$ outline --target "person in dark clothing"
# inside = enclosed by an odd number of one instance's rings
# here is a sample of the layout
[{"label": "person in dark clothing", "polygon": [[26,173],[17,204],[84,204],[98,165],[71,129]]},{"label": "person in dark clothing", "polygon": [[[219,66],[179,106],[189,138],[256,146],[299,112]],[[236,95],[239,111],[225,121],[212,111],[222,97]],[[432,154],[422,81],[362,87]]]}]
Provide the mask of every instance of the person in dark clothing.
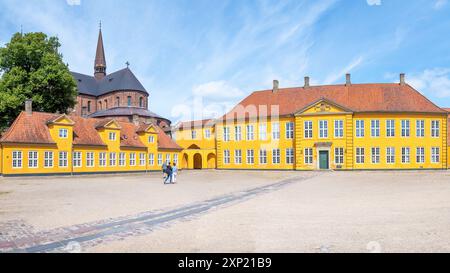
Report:
[{"label": "person in dark clothing", "polygon": [[169,181],[169,184],[172,178],[172,170],[173,170],[170,162],[166,168],[166,173],[167,175],[164,181],[164,184],[167,184],[167,181]]}]

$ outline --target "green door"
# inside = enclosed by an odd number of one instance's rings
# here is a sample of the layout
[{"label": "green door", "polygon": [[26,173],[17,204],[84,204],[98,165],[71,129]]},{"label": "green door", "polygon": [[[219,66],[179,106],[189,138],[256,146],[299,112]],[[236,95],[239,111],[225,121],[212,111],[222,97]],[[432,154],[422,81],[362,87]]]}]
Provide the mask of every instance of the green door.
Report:
[{"label": "green door", "polygon": [[327,151],[320,151],[319,154],[319,161],[320,169],[325,170],[329,169],[329,152]]}]

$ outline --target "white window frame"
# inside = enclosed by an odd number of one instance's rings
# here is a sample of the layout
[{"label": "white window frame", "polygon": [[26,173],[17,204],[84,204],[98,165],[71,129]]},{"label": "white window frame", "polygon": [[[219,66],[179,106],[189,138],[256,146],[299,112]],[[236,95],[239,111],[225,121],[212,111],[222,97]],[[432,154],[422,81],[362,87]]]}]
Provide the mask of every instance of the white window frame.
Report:
[{"label": "white window frame", "polygon": [[72,161],[74,169],[75,168],[81,168],[82,166],[82,152],[76,151],[74,151],[72,157],[73,155]]},{"label": "white window frame", "polygon": [[229,142],[230,140],[230,130],[229,132],[230,128],[228,127],[223,127],[223,139],[225,142]]},{"label": "white window frame", "polygon": [[107,153],[105,152],[100,152],[99,155],[99,167],[106,167],[107,165]]},{"label": "white window frame", "polygon": [[205,129],[205,137],[206,139],[210,139],[211,137],[211,129]]},{"label": "white window frame", "polygon": [[116,132],[109,132],[109,137],[108,137],[110,141],[115,141],[117,140],[117,136]]},{"label": "white window frame", "polygon": [[389,120],[386,120],[386,137],[390,138],[395,137],[396,132],[395,131],[395,120],[391,119],[387,119]]},{"label": "white window frame", "polygon": [[355,123],[356,132],[356,136],[357,138],[361,138],[365,137],[365,121],[363,120],[356,120]]},{"label": "white window frame", "polygon": [[54,152],[52,151],[45,151],[44,154],[44,168],[53,168],[54,166]]},{"label": "white window frame", "polygon": [[58,155],[58,167],[61,168],[68,168],[68,152],[64,151],[60,151]]},{"label": "white window frame", "polygon": [[150,153],[149,156],[149,164],[150,166],[154,166],[155,164],[155,155],[154,153]]},{"label": "white window frame", "polygon": [[363,147],[357,147],[356,150],[356,164],[365,164],[365,148]]},{"label": "white window frame", "polygon": [[422,164],[425,163],[425,148],[423,147],[417,147],[416,150],[416,163]]},{"label": "white window frame", "polygon": [[191,130],[191,138],[192,140],[196,140],[197,138],[197,131],[195,130]]},{"label": "white window frame", "polygon": [[279,140],[280,138],[280,123],[276,122],[271,124],[272,126],[271,125],[272,133],[272,140]]},{"label": "white window frame", "polygon": [[59,138],[63,139],[67,139],[68,137],[68,129],[64,128],[60,128],[58,132],[59,136]]},{"label": "white window frame", "polygon": [[272,149],[272,164],[277,165],[281,164],[281,149],[277,148],[278,149]]},{"label": "white window frame", "polygon": [[259,152],[259,164],[262,165],[266,165],[268,161],[267,160],[267,150],[265,149],[260,149]]},{"label": "white window frame", "polygon": [[117,165],[117,154],[114,152],[110,152],[109,155],[109,167],[116,167]]},{"label": "white window frame", "polygon": [[246,155],[246,160],[247,164],[252,165],[254,164],[254,150],[252,149],[248,149]]},{"label": "white window frame", "polygon": [[380,137],[380,120],[376,119],[377,120],[371,120],[371,137]]},{"label": "white window frame", "polygon": [[294,150],[293,148],[287,148],[286,151],[286,164],[290,164],[291,165],[295,163]]},{"label": "white window frame", "polygon": [[401,136],[404,137],[410,137],[410,122],[411,124],[410,120],[404,119],[402,120],[401,121]]},{"label": "white window frame", "polygon": [[237,166],[238,165],[242,164],[242,150],[238,149],[234,151],[234,162]]},{"label": "white window frame", "polygon": [[253,141],[255,139],[254,136],[254,125],[247,125],[246,128],[247,133],[246,136],[246,140],[249,141]]},{"label": "white window frame", "polygon": [[162,166],[163,162],[163,155],[162,153],[158,153],[157,156],[157,164],[158,166]]},{"label": "white window frame", "polygon": [[146,153],[139,153],[139,166],[146,166]]},{"label": "white window frame", "polygon": [[432,147],[431,150],[431,163],[436,164],[440,163],[440,147]]},{"label": "white window frame", "polygon": [[168,153],[166,155],[165,161],[167,165],[170,163],[171,163],[171,155],[172,154]]},{"label": "white window frame", "polygon": [[19,169],[23,168],[23,152],[21,151],[12,151],[12,168],[15,169]]},{"label": "white window frame", "polygon": [[344,136],[344,121],[342,120],[334,120],[334,137],[337,138],[343,138]]},{"label": "white window frame", "polygon": [[336,165],[343,165],[344,163],[344,148],[340,147],[336,147],[334,150],[335,162]]},{"label": "white window frame", "polygon": [[229,164],[231,163],[231,155],[230,150],[224,150],[224,155],[223,153],[224,159],[224,164],[228,165]]},{"label": "white window frame", "polygon": [[421,138],[425,137],[425,120],[416,120],[416,137],[420,137]]},{"label": "white window frame", "polygon": [[87,152],[86,155],[86,167],[91,168],[95,167],[95,153],[93,152]]},{"label": "white window frame", "polygon": [[386,164],[395,164],[396,162],[396,151],[395,147],[387,147],[386,150]]},{"label": "white window frame", "polygon": [[313,163],[313,149],[311,148],[305,148],[304,151],[304,161],[305,165],[312,165]]},{"label": "white window frame", "polygon": [[235,141],[241,141],[242,139],[242,127],[240,126],[235,126]]},{"label": "white window frame", "polygon": [[154,143],[154,139],[155,139],[153,135],[152,135],[148,137],[148,142],[150,143]]},{"label": "white window frame", "polygon": [[119,155],[119,167],[122,167],[126,166],[126,153],[124,152],[120,152]]},{"label": "white window frame", "polygon": [[380,164],[381,162],[381,151],[380,147],[371,147],[371,163],[374,164]]},{"label": "white window frame", "polygon": [[431,137],[435,138],[439,138],[440,136],[440,121],[438,120],[432,120],[431,123]]},{"label": "white window frame", "polygon": [[294,139],[294,129],[295,125],[294,122],[286,122],[285,126],[286,128],[286,139]]},{"label": "white window frame", "polygon": [[28,154],[28,168],[33,169],[39,168],[39,152],[37,151],[29,151]]},{"label": "white window frame", "polygon": [[266,141],[267,139],[267,124],[265,123],[261,123],[263,124],[259,124],[259,140]]},{"label": "white window frame", "polygon": [[304,121],[304,138],[307,139],[312,139],[313,137],[313,122],[311,121]]},{"label": "white window frame", "polygon": [[319,120],[319,138],[323,139],[327,139],[328,137],[328,120]]},{"label": "white window frame", "polygon": [[410,147],[402,147],[401,151],[402,153],[402,159],[401,157],[402,164],[410,164],[411,162],[411,151]]},{"label": "white window frame", "polygon": [[136,162],[136,154],[137,153],[133,152],[129,154],[129,166],[134,167],[135,167],[137,163]]},{"label": "white window frame", "polygon": [[173,155],[173,163],[178,165],[178,154],[176,153],[174,154]]}]

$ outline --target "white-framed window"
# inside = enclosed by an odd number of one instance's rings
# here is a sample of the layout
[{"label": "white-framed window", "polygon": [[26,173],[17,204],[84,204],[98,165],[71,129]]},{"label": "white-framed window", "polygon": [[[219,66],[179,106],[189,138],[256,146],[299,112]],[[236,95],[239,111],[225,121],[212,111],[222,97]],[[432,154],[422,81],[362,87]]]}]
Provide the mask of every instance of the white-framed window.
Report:
[{"label": "white-framed window", "polygon": [[434,163],[439,163],[440,161],[440,148],[438,147],[432,147],[431,150],[431,162]]},{"label": "white-framed window", "polygon": [[171,163],[171,154],[167,153],[166,156],[166,157],[165,161],[167,165],[170,163]]},{"label": "white-framed window", "polygon": [[294,149],[292,148],[287,148],[286,151],[286,164],[294,164]]},{"label": "white-framed window", "polygon": [[59,166],[60,168],[64,168],[68,167],[68,153],[64,151],[60,151],[62,152],[59,152]]},{"label": "white-framed window", "polygon": [[132,152],[134,153],[130,153],[129,156],[129,160],[130,164],[128,165],[132,166],[136,166],[136,153]]},{"label": "white-framed window", "polygon": [[235,159],[235,164],[242,164],[242,150],[235,150],[235,156],[234,161]]},{"label": "white-framed window", "polygon": [[211,129],[205,129],[205,137],[206,139],[210,139],[211,137]]},{"label": "white-framed window", "polygon": [[86,167],[94,167],[95,163],[94,156],[94,152],[87,152],[86,155]]},{"label": "white-framed window", "polygon": [[223,140],[226,142],[230,141],[230,131],[229,127],[224,127],[223,130]]},{"label": "white-framed window", "polygon": [[416,137],[425,137],[425,120],[416,120]]},{"label": "white-framed window", "polygon": [[162,166],[163,162],[163,155],[160,153],[158,153],[157,158],[157,164],[158,166]]},{"label": "white-framed window", "polygon": [[425,161],[425,148],[423,147],[417,147],[416,150],[416,162],[419,163],[424,163]]},{"label": "white-framed window", "polygon": [[394,164],[395,162],[395,148],[393,147],[387,147],[386,150],[386,163],[389,164]]},{"label": "white-framed window", "polygon": [[155,154],[151,153],[149,155],[149,164],[150,166],[154,166],[155,160],[154,161],[155,157],[154,159],[154,155]]},{"label": "white-framed window", "polygon": [[338,147],[339,148],[335,148],[335,163],[336,165],[340,165],[344,164],[344,148]]},{"label": "white-framed window", "polygon": [[44,154],[44,168],[53,168],[54,164],[54,153],[51,151],[45,151]]},{"label": "white-framed window", "polygon": [[380,148],[378,147],[372,147],[371,150],[371,160],[372,164],[379,164],[380,162]]},{"label": "white-framed window", "polygon": [[12,154],[12,168],[16,169],[17,168],[22,168],[23,164],[23,156],[22,151],[13,151]]},{"label": "white-framed window", "polygon": [[361,138],[365,136],[365,125],[364,120],[356,120],[356,137],[357,137]]},{"label": "white-framed window", "polygon": [[264,123],[259,125],[259,140],[265,140],[263,141],[267,140],[267,124]]},{"label": "white-framed window", "polygon": [[192,130],[191,133],[191,139],[193,140],[197,139],[197,131],[196,130]]},{"label": "white-framed window", "polygon": [[402,162],[403,164],[407,164],[410,163],[410,148],[408,147],[402,147]]},{"label": "white-framed window", "polygon": [[304,137],[305,139],[309,139],[313,138],[313,122],[311,121],[305,121],[304,124]]},{"label": "white-framed window", "polygon": [[272,139],[275,140],[279,140],[280,138],[280,124],[278,123],[272,123]]},{"label": "white-framed window", "polygon": [[395,120],[386,120],[386,137],[395,137]]},{"label": "white-framed window", "polygon": [[246,127],[247,131],[246,129],[247,133],[246,138],[248,141],[253,141],[254,139],[254,126],[252,125],[247,125]]},{"label": "white-framed window", "polygon": [[246,158],[247,160],[247,164],[254,164],[254,150],[250,149],[248,151],[247,149],[247,154]]},{"label": "white-framed window", "polygon": [[142,166],[146,166],[146,153],[140,153],[139,156],[139,165]]},{"label": "white-framed window", "polygon": [[109,140],[112,141],[116,141],[116,132],[109,132]]},{"label": "white-framed window", "polygon": [[66,139],[68,138],[68,129],[62,128],[60,129],[59,130],[59,138]]},{"label": "white-framed window", "polygon": [[99,166],[102,167],[106,167],[107,159],[106,160],[107,156],[106,152],[100,152],[99,155]]},{"label": "white-framed window", "polygon": [[122,152],[120,152],[119,155],[119,166],[122,167],[126,166],[126,153]]},{"label": "white-framed window", "polygon": [[319,123],[319,138],[328,138],[328,121],[326,120],[320,120]]},{"label": "white-framed window", "polygon": [[28,168],[38,168],[38,152],[36,151],[29,151],[28,154]]},{"label": "white-framed window", "polygon": [[264,149],[260,149],[259,154],[259,164],[267,164],[267,150]]},{"label": "white-framed window", "polygon": [[224,164],[230,164],[231,160],[230,157],[230,150],[224,150]]},{"label": "white-framed window", "polygon": [[116,154],[115,152],[111,152],[109,155],[109,166],[113,167],[117,165],[117,161]]},{"label": "white-framed window", "polygon": [[431,136],[436,138],[440,136],[440,121],[436,120],[432,120],[431,123]]},{"label": "white-framed window", "polygon": [[173,157],[173,162],[174,164],[178,164],[178,154],[174,154]]},{"label": "white-framed window", "polygon": [[272,152],[272,163],[275,164],[280,164],[281,162],[281,153],[280,149],[273,149]]},{"label": "white-framed window", "polygon": [[342,120],[335,120],[334,123],[334,137],[337,138],[343,138],[344,136],[344,121]]},{"label": "white-framed window", "polygon": [[380,120],[371,120],[371,137],[380,137]]},{"label": "white-framed window", "polygon": [[73,152],[73,157],[72,162],[73,160],[73,166],[74,168],[78,168],[82,167],[82,153],[80,152]]},{"label": "white-framed window", "polygon": [[356,150],[356,163],[359,164],[364,164],[365,162],[365,148],[361,147],[357,147]]},{"label": "white-framed window", "polygon": [[410,120],[401,120],[401,136],[404,137],[410,137]]},{"label": "white-framed window", "polygon": [[307,165],[313,164],[313,149],[311,148],[306,148],[304,151],[304,160],[305,164],[309,164]]},{"label": "white-framed window", "polygon": [[241,141],[242,139],[242,135],[241,126],[235,126],[235,141]]},{"label": "white-framed window", "polygon": [[152,135],[148,137],[148,142],[150,143],[154,143],[155,139],[153,135]]},{"label": "white-framed window", "polygon": [[294,122],[287,122],[286,125],[286,139],[294,139]]}]

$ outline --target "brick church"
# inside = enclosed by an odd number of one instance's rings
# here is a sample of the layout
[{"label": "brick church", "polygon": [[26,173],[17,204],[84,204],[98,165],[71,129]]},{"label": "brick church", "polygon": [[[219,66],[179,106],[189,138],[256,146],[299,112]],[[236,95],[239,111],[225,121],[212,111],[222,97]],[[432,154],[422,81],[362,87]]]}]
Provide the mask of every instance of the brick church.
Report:
[{"label": "brick church", "polygon": [[136,77],[129,67],[123,69],[107,75],[107,68],[102,33],[101,28],[99,33],[96,53],[94,65],[94,76],[71,72],[77,84],[78,88],[77,104],[73,110],[73,114],[80,116],[92,118],[113,118],[119,121],[123,121],[153,123],[157,125],[170,135],[171,125],[171,121],[148,110],[148,101],[149,93]]}]

